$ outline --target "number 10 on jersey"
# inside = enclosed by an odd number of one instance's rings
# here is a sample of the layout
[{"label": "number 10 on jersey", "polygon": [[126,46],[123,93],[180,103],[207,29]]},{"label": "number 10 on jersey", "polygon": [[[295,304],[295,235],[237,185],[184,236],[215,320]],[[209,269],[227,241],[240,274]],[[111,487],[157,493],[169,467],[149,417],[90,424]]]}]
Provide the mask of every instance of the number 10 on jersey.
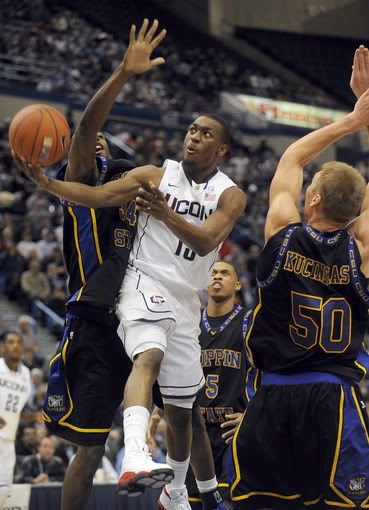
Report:
[{"label": "number 10 on jersey", "polygon": [[184,245],[182,241],[179,241],[178,244],[177,248],[175,252],[175,255],[183,258],[189,261],[193,261],[195,259],[196,253]]}]

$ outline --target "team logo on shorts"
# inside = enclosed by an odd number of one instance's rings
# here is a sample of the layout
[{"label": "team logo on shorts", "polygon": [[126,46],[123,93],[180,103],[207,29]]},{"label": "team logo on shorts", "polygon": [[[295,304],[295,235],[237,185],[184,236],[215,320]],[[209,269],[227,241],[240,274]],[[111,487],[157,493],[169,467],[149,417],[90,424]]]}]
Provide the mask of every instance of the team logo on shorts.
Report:
[{"label": "team logo on shorts", "polygon": [[348,494],[353,497],[361,497],[366,495],[368,491],[367,486],[367,479],[366,475],[358,474],[353,476],[349,482],[349,490]]},{"label": "team logo on shorts", "polygon": [[164,303],[165,301],[164,297],[163,297],[159,295],[154,295],[150,297],[151,302],[155,304],[160,305]]},{"label": "team logo on shorts", "polygon": [[63,395],[51,395],[49,396],[48,397],[48,407],[50,410],[57,411],[65,411],[64,400],[64,399]]}]

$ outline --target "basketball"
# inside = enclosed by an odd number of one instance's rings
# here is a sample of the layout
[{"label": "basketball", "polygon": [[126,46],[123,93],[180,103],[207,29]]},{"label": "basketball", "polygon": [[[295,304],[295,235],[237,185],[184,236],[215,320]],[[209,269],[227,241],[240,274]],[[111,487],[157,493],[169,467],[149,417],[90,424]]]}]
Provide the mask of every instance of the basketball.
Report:
[{"label": "basketball", "polygon": [[9,141],[12,148],[19,157],[23,158],[34,166],[39,165],[45,167],[57,162],[65,155],[69,148],[71,136],[69,127],[64,115],[54,108],[50,106],[42,104],[34,104],[24,108],[17,113],[12,120],[9,129]]}]

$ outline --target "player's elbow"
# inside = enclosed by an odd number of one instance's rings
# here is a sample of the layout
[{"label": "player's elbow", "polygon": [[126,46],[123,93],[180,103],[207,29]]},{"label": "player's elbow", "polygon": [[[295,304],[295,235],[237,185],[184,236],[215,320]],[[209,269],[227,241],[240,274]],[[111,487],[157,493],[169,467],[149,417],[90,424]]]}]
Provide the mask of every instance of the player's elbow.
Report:
[{"label": "player's elbow", "polygon": [[204,257],[216,249],[217,245],[213,240],[208,239],[201,243],[200,243],[199,247],[195,250],[197,254],[201,257]]}]

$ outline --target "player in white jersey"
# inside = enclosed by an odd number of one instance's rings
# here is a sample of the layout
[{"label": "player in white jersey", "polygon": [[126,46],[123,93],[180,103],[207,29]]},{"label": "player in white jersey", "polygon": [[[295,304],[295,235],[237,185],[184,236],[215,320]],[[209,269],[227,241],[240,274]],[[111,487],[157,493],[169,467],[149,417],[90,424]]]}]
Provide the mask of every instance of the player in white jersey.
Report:
[{"label": "player in white jersey", "polygon": [[0,510],[4,507],[7,498],[10,493],[16,456],[15,451],[15,439],[22,410],[26,403],[31,393],[31,382],[29,369],[20,361],[23,350],[23,343],[21,335],[16,332],[7,332],[3,341],[3,356],[0,360],[0,450],[1,454],[0,471]]},{"label": "player in white jersey", "polygon": [[[187,508],[187,499],[183,491],[191,444],[191,411],[193,402],[204,381],[200,361],[200,348],[198,342],[200,305],[196,292],[206,286],[210,267],[217,255],[218,248],[232,229],[234,223],[244,210],[246,199],[245,194],[217,168],[220,160],[228,151],[230,134],[227,124],[218,116],[212,114],[199,116],[189,128],[184,141],[184,157],[181,163],[169,161],[161,168],[148,165],[133,170],[124,178],[95,188],[79,183],[56,181],[47,177],[40,168],[22,166],[28,177],[44,189],[67,200],[91,207],[108,207],[117,206],[136,198],[143,189],[160,189],[169,204],[159,221],[154,219],[148,210],[139,217],[139,231],[133,249],[132,266],[126,276],[119,307],[121,322],[119,330],[126,350],[133,362],[133,368],[125,389],[124,429],[126,453],[119,482],[121,493],[126,493],[134,487],[154,487],[176,474],[168,489],[173,499],[181,500],[174,508]],[[145,438],[149,417],[152,384],[157,378],[163,395],[168,429],[167,437],[168,455],[167,464],[155,465],[147,453]],[[155,231],[148,243],[145,239],[148,222]],[[124,242],[124,234],[117,231],[117,242]]]}]

